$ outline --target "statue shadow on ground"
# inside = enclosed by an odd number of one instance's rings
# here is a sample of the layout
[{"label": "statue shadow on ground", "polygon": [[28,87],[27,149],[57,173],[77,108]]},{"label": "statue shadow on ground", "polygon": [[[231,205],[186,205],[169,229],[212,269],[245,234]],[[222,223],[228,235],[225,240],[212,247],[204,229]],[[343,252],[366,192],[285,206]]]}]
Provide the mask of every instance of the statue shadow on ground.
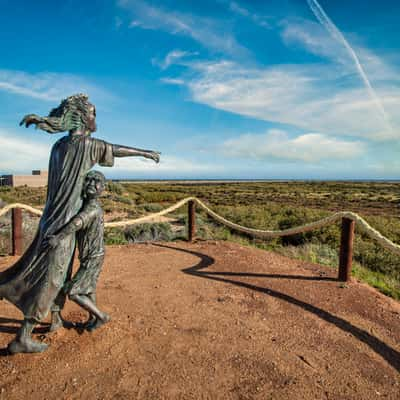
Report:
[{"label": "statue shadow on ground", "polygon": [[[0,333],[16,334],[19,330],[23,320],[21,320],[10,318],[0,317]],[[49,332],[50,324],[44,322],[39,324],[41,326],[36,327],[33,332],[35,334],[45,334]],[[0,357],[5,356],[9,356],[10,354],[7,348],[0,348]]]},{"label": "statue shadow on ground", "polygon": [[[5,333],[16,334],[20,328],[21,324],[24,321],[22,320],[0,317],[0,333]],[[50,325],[51,324],[47,323],[43,322],[44,323],[40,323],[40,326],[35,328],[33,332],[35,334],[41,334],[48,333]]]},{"label": "statue shadow on ground", "polygon": [[[21,320],[10,318],[0,317],[0,333],[16,334],[19,330],[23,320]],[[64,324],[63,328],[68,329],[72,329],[76,330],[78,334],[82,334],[86,331],[84,323],[73,323],[69,321],[63,320]],[[42,322],[33,330],[33,334],[48,334],[50,331],[50,323]],[[0,357],[5,356],[9,356],[10,354],[7,348],[0,348]]]},{"label": "statue shadow on ground", "polygon": [[249,283],[236,280],[232,280],[221,276],[249,277],[259,277],[285,279],[298,279],[311,280],[338,281],[334,278],[324,277],[294,276],[290,275],[268,274],[241,273],[204,271],[203,269],[208,267],[214,264],[215,260],[211,257],[199,252],[166,245],[153,243],[154,246],[162,247],[176,251],[191,254],[200,258],[200,263],[182,270],[183,273],[198,277],[212,280],[237,286],[256,291],[297,306],[308,312],[312,313],[322,319],[334,325],[343,331],[352,334],[355,338],[369,346],[372,350],[383,358],[394,368],[400,372],[400,353],[376,337],[342,318],[338,317],[327,311],[281,292],[265,287],[257,286]]}]

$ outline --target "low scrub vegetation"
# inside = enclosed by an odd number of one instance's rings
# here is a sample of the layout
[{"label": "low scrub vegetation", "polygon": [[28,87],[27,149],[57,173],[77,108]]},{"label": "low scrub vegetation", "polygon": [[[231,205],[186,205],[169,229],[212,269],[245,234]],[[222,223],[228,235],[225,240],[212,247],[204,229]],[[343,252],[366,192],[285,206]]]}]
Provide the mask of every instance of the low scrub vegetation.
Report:
[{"label": "low scrub vegetation", "polygon": [[[124,219],[123,215],[129,218],[134,218],[159,211],[188,196],[195,196],[203,200],[214,210],[226,218],[244,226],[268,230],[284,229],[308,223],[329,215],[333,212],[346,210],[358,213],[371,225],[395,243],[400,243],[400,219],[399,215],[400,195],[400,183],[392,182],[354,182],[291,181],[283,182],[208,183],[204,184],[108,182],[106,194],[101,199],[108,220]],[[275,251],[288,256],[337,268],[340,239],[340,223],[310,232],[263,241],[254,239],[235,233],[212,220],[203,212],[198,210],[196,217],[198,238],[229,240],[252,246]],[[387,295],[400,299],[400,257],[395,255],[384,249],[356,227],[353,275],[377,288]],[[125,244],[131,242],[159,240],[173,240],[184,237],[187,221],[186,209],[181,209],[168,216],[175,217],[174,229],[167,223],[137,225],[124,229],[106,229],[106,240],[107,244]],[[44,206],[46,189],[26,188],[0,188],[0,199],[7,203],[18,201],[35,206]],[[7,217],[0,220],[0,252],[8,238]]]}]

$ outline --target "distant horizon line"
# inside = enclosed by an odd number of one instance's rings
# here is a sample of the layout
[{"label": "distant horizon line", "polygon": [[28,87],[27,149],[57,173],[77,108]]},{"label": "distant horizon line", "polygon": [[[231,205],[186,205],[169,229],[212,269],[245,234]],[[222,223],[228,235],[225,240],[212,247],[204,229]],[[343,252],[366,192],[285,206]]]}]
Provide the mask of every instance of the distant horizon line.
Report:
[{"label": "distant horizon line", "polygon": [[110,178],[109,180],[120,182],[203,182],[249,182],[292,181],[312,181],[351,182],[400,182],[400,179],[380,178],[258,178],[190,178],[160,178],[156,179],[138,178],[133,179],[129,178]]},{"label": "distant horizon line", "polygon": [[[109,177],[105,174],[108,180],[119,182],[276,182],[299,181],[297,182],[306,181],[312,181],[347,182],[391,182],[395,183],[400,182],[400,178],[306,178],[308,177],[300,178],[119,178]],[[16,174],[4,174],[0,173],[0,180],[10,176],[23,176]],[[32,173],[39,171],[39,170],[32,170]],[[47,172],[47,170],[40,170],[40,171]]]}]

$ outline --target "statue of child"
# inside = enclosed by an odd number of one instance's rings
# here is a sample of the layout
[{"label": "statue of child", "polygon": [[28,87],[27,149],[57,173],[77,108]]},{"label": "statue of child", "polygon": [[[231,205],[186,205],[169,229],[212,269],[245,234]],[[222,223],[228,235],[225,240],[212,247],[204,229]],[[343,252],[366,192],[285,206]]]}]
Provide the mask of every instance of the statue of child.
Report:
[{"label": "statue of child", "polygon": [[74,277],[64,285],[64,290],[71,300],[75,302],[90,313],[90,317],[85,326],[90,332],[111,320],[109,315],[99,310],[96,305],[96,286],[98,278],[102,268],[104,257],[104,228],[103,211],[97,199],[105,188],[105,177],[100,171],[90,171],[85,178],[82,195],[83,199],[83,205],[81,211],[66,225],[56,234],[48,237],[48,245],[53,248],[66,236],[76,232],[79,254],[80,266]]}]

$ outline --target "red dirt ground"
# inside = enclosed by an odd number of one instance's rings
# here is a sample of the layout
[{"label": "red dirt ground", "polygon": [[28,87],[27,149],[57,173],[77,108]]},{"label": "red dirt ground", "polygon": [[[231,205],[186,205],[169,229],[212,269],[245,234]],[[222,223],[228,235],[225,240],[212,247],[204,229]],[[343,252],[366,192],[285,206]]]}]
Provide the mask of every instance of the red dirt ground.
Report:
[{"label": "red dirt ground", "polygon": [[[98,305],[112,315],[112,321],[93,333],[64,329],[48,334],[44,325],[36,336],[52,346],[44,354],[8,356],[5,347],[14,335],[21,316],[18,310],[5,301],[0,302],[0,363],[0,399],[296,399],[400,399],[400,305],[363,284],[352,282],[345,287],[335,280],[336,271],[317,265],[294,260],[269,252],[226,242],[209,242],[136,245],[108,247],[104,269],[98,287]],[[85,320],[85,313],[72,303],[68,303],[63,314],[66,319],[80,321]],[[15,260],[10,258],[0,258],[0,269],[4,269]]]}]

